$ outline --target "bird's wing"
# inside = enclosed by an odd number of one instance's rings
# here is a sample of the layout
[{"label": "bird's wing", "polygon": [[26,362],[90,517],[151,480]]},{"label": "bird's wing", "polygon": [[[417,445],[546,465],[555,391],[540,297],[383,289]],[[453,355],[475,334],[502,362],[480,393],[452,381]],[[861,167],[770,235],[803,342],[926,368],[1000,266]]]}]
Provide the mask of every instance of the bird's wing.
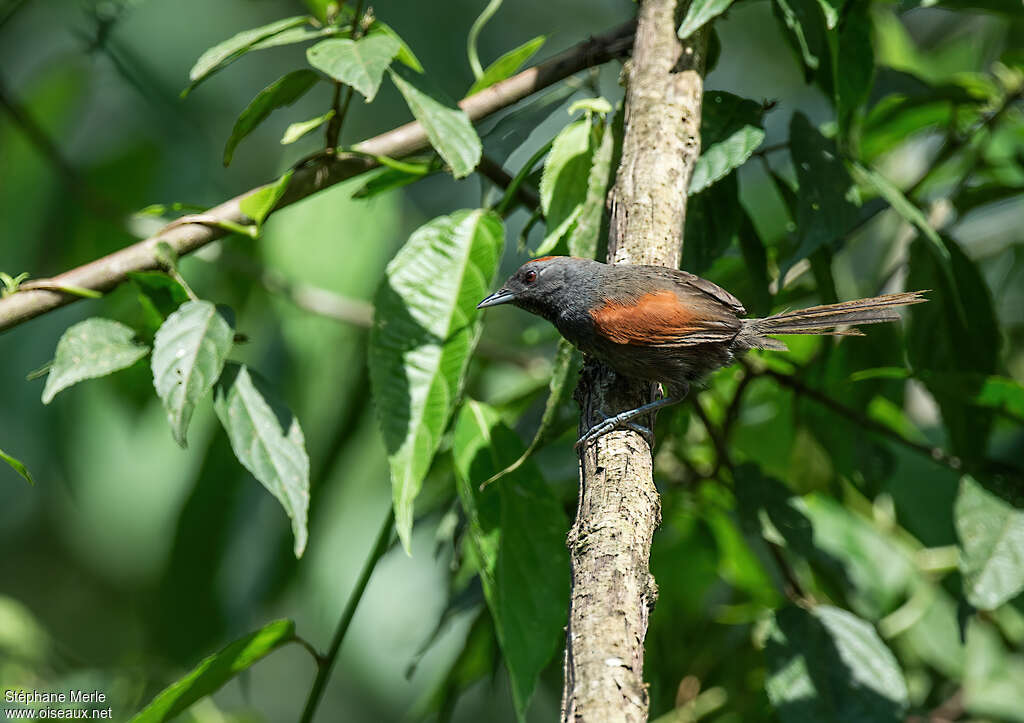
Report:
[{"label": "bird's wing", "polygon": [[742,316],[746,314],[746,310],[742,303],[734,296],[724,289],[712,282],[690,273],[684,271],[672,269],[666,269],[672,279],[681,286],[690,288],[705,295],[727,307],[737,316]]},{"label": "bird's wing", "polygon": [[722,306],[691,292],[669,289],[663,289],[632,298],[610,299],[590,313],[597,334],[612,343],[640,346],[689,346],[712,342],[729,342],[736,336],[741,324],[734,314],[724,311]]}]

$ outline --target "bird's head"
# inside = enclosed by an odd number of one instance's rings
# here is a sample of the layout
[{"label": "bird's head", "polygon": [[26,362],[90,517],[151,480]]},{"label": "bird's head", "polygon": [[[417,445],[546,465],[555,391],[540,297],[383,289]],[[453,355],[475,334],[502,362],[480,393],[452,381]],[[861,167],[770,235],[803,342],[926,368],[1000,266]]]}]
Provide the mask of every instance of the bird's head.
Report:
[{"label": "bird's head", "polygon": [[522,266],[496,291],[478,304],[476,308],[484,308],[509,303],[528,311],[548,319],[553,318],[564,304],[568,303],[574,279],[579,276],[584,266],[595,263],[582,259],[564,256],[549,256],[529,261]]}]

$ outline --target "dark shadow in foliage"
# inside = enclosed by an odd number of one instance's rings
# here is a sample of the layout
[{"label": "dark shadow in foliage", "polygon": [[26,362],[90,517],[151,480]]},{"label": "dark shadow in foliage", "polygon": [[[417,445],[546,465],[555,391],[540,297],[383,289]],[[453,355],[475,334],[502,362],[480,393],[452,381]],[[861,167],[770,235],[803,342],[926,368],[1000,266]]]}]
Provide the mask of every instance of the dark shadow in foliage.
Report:
[{"label": "dark shadow in foliage", "polygon": [[[411,415],[410,402],[410,385],[402,354],[428,344],[442,344],[446,341],[422,326],[411,313],[404,299],[391,285],[389,277],[385,277],[375,299],[378,317],[386,316],[386,324],[376,320],[372,333],[371,353],[369,361],[371,374],[386,383],[376,389],[375,403],[382,418],[385,413],[388,421],[380,425],[387,452],[391,455],[398,451],[404,441]],[[386,349],[388,353],[374,354],[374,347]]]},{"label": "dark shadow in foliage", "polygon": [[793,494],[783,483],[771,477],[765,476],[757,466],[752,464],[743,464],[734,471],[735,489],[741,526],[754,539],[759,539],[762,533],[762,510],[785,541],[787,549],[814,564],[818,582],[832,598],[844,598],[843,591],[852,589],[853,585],[842,560],[817,547],[814,543],[814,532],[812,522],[792,504]]},{"label": "dark shadow in foliage", "polygon": [[741,214],[736,212],[739,207],[739,192],[737,175],[734,171],[689,198],[685,221],[686,227],[682,266],[689,272],[700,275],[710,268],[713,262],[722,256],[738,236],[741,222]]},{"label": "dark shadow in foliage", "polygon": [[938,402],[949,437],[950,447],[955,454],[965,459],[981,461],[985,458],[994,415],[992,411],[970,405],[967,401],[979,392],[981,376],[997,372],[1001,338],[990,292],[976,265],[951,238],[942,238],[949,253],[954,286],[941,268],[934,251],[928,248],[928,241],[918,238],[911,247],[907,288],[933,289],[931,303],[919,305],[912,310],[907,337],[908,355],[915,372],[962,373],[960,390],[950,390],[948,386],[929,384],[927,375],[923,375],[925,384]]},{"label": "dark shadow in foliage", "polygon": [[[804,669],[813,684],[814,691],[802,691],[808,695],[775,704],[775,709],[784,723],[878,723],[903,721],[907,710],[899,702],[884,696],[861,683],[841,656],[830,632],[814,614],[800,607],[788,606],[775,612],[775,621],[778,629],[785,638],[785,642],[769,637],[764,652],[769,674],[786,670],[787,677],[793,676],[800,657],[804,658]],[[863,665],[870,666],[872,661],[860,660]]]},{"label": "dark shadow in foliage", "polygon": [[[193,489],[177,521],[174,541],[169,560],[160,580],[151,623],[158,648],[178,665],[191,664],[202,653],[224,638],[228,628],[224,607],[217,593],[217,580],[232,533],[233,525],[242,496],[243,469],[238,465],[225,433],[216,433],[207,450]],[[289,536],[289,554],[294,557]]]}]

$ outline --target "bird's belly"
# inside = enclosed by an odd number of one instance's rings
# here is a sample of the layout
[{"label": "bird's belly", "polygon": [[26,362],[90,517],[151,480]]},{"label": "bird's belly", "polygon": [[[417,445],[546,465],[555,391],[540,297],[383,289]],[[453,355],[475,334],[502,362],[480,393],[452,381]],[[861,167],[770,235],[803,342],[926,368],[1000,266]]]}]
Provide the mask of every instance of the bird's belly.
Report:
[{"label": "bird's belly", "polygon": [[689,346],[647,346],[618,344],[598,339],[591,349],[582,349],[599,358],[620,374],[649,381],[669,384],[690,383],[697,381],[715,369],[731,362],[731,355],[726,346],[721,344],[705,344]]}]

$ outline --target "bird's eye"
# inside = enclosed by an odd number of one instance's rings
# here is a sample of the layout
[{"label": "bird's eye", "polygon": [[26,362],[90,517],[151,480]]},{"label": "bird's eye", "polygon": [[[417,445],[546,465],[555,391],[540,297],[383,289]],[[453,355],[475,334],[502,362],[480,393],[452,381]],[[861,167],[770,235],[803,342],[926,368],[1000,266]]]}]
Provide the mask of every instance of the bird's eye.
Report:
[{"label": "bird's eye", "polygon": [[534,283],[537,278],[537,272],[534,270],[528,270],[524,275],[523,279],[525,283],[530,284]]}]

